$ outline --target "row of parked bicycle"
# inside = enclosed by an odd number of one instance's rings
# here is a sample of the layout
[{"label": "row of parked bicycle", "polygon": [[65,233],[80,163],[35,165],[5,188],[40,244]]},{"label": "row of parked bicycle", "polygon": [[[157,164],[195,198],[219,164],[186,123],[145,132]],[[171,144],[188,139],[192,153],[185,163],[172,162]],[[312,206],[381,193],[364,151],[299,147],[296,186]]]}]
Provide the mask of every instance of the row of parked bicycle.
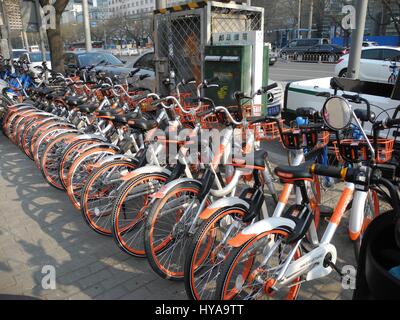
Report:
[{"label": "row of parked bicycle", "polygon": [[[197,85],[194,80],[183,80],[175,86],[173,95],[162,97],[143,88],[136,88],[88,68],[80,78],[68,78],[54,74],[51,80],[24,89],[24,95],[13,85],[3,91],[3,133],[33,161],[51,186],[65,191],[75,208],[80,211],[87,225],[101,235],[113,237],[119,248],[134,257],[146,257],[152,269],[163,278],[171,280],[184,280],[188,298],[196,299],[297,299],[302,283],[326,276],[334,271],[342,275],[336,263],[338,252],[332,242],[345,211],[350,210],[348,231],[358,258],[366,228],[386,207],[394,209],[386,213],[395,217],[400,213],[397,188],[398,164],[392,164],[394,139],[380,136],[381,131],[398,127],[397,109],[393,117],[378,122],[370,110],[368,101],[357,96],[339,95],[340,85],[332,81],[336,94],[321,93],[327,98],[322,114],[311,108],[297,109],[297,119],[289,123],[278,117],[262,116],[259,107],[250,104],[254,96],[268,93],[275,85],[260,88],[252,97],[239,92],[235,94],[238,105],[231,107],[216,106],[212,100],[201,96],[202,88],[218,87],[218,79],[205,80]],[[273,170],[266,149],[269,140],[279,140],[288,151],[289,166],[280,165]],[[323,205],[323,191],[338,181],[347,182],[335,207],[330,210]],[[392,269],[400,264],[392,253],[385,257],[387,274],[396,279]],[[327,215],[328,223],[323,233],[317,233],[321,215]],[[372,137],[367,137],[361,123],[373,123]],[[395,234],[394,248],[400,249],[399,222]],[[365,103],[367,108],[352,110],[349,103]],[[86,81],[88,72],[94,72],[97,81]],[[393,294],[386,282],[384,294]],[[278,179],[282,187],[279,193],[275,187]],[[23,102],[11,101],[16,96]],[[189,88],[197,93],[193,98]],[[334,162],[341,165],[328,166]]]}]

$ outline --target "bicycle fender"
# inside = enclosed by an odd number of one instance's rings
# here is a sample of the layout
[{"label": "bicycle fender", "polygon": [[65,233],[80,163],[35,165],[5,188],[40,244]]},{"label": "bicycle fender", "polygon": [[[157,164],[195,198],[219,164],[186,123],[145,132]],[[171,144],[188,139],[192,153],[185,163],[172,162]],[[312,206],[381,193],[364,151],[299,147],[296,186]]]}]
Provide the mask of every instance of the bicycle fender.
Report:
[{"label": "bicycle fender", "polygon": [[172,181],[165,185],[160,188],[153,196],[155,198],[160,199],[165,197],[168,193],[168,192],[181,183],[192,183],[200,187],[201,189],[201,182],[195,179],[187,178],[183,178],[176,180]]},{"label": "bicycle fender", "polygon": [[204,210],[201,213],[199,217],[202,220],[206,220],[212,216],[213,214],[219,210],[224,207],[228,207],[237,206],[241,207],[247,211],[250,207],[249,203],[244,200],[237,197],[225,197],[227,198],[222,198],[214,202]]},{"label": "bicycle fender", "polygon": [[99,140],[105,142],[109,141],[104,137],[99,135],[91,134],[83,134],[78,136],[74,139],[82,140],[89,139],[94,139]]},{"label": "bicycle fender", "polygon": [[116,150],[118,152],[120,151],[119,147],[114,145],[110,143],[99,142],[92,145],[89,145],[88,148],[85,149],[85,151],[88,151],[94,148],[103,147],[107,147]]},{"label": "bicycle fender", "polygon": [[105,158],[102,160],[101,161],[101,165],[106,164],[104,163],[110,162],[116,160],[124,160],[134,162],[135,158],[132,156],[121,154],[116,154]]},{"label": "bicycle fender", "polygon": [[141,174],[160,173],[164,173],[168,175],[172,174],[171,173],[171,171],[165,168],[159,167],[160,166],[148,165],[150,166],[145,166],[137,169],[122,177],[121,180],[126,181],[127,181]]},{"label": "bicycle fender", "polygon": [[280,217],[270,217],[272,218],[265,219],[257,222],[245,228],[244,230],[228,241],[229,245],[236,248],[241,246],[251,239],[265,232],[280,228],[288,229],[293,230],[296,226],[294,221],[286,218]]}]

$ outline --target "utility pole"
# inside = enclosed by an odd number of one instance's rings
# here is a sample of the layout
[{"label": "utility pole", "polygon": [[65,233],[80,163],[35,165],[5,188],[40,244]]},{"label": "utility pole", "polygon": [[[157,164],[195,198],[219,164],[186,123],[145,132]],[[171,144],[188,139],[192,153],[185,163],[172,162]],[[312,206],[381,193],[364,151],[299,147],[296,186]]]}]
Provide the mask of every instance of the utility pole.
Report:
[{"label": "utility pole", "polygon": [[167,4],[166,6],[166,0],[156,0],[156,9],[158,10],[164,8],[166,8]]},{"label": "utility pole", "polygon": [[39,1],[40,0],[35,0],[35,6],[36,16],[38,23],[39,38],[40,42],[40,47],[42,56],[42,60],[44,63],[47,59],[46,58],[46,49],[44,41],[45,35],[45,31],[44,26],[42,21],[42,17],[40,11],[41,11],[41,7]]},{"label": "utility pole", "polygon": [[5,59],[9,59],[12,58],[12,51],[11,40],[9,34],[9,27],[7,13],[6,13],[3,0],[0,0],[0,19],[1,41],[0,45],[1,53]]},{"label": "utility pole", "polygon": [[88,0],[82,0],[83,17],[84,23],[85,35],[86,51],[88,51],[92,50],[92,46],[90,28],[90,24],[89,11]]},{"label": "utility pole", "polygon": [[347,77],[353,79],[359,79],[360,64],[362,45],[364,35],[365,25],[367,13],[368,4],[368,0],[357,0],[356,11],[356,25],[352,32],[350,53],[348,69],[347,70]]},{"label": "utility pole", "polygon": [[299,0],[298,3],[298,27],[297,38],[300,38],[300,34],[301,22],[301,10],[302,0]]},{"label": "utility pole", "polygon": [[308,37],[309,39],[312,38],[312,31],[313,15],[313,2],[315,1],[311,0],[310,1],[310,13],[309,18],[308,33]]}]

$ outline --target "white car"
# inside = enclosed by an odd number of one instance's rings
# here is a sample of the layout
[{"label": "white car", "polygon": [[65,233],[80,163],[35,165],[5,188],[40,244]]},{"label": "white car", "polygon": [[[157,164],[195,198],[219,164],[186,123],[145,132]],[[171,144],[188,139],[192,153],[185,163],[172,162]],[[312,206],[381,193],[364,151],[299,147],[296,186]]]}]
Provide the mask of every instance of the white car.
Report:
[{"label": "white car", "polygon": [[[36,74],[38,74],[42,71],[39,69],[34,67],[38,67],[38,66],[42,67],[42,53],[40,52],[26,52],[21,55],[19,59],[21,61],[26,61],[29,65],[30,70]],[[46,51],[46,61],[47,66],[51,71],[51,62],[50,53]]]},{"label": "white car", "polygon": [[[396,69],[393,65],[396,65],[398,71],[400,67],[400,47],[378,46],[373,46],[371,47],[367,47],[362,50],[360,65],[360,80],[376,82],[388,83],[394,69]],[[335,75],[341,77],[345,77],[347,71],[349,60],[349,56],[348,54],[341,57],[338,61],[335,68]]]}]

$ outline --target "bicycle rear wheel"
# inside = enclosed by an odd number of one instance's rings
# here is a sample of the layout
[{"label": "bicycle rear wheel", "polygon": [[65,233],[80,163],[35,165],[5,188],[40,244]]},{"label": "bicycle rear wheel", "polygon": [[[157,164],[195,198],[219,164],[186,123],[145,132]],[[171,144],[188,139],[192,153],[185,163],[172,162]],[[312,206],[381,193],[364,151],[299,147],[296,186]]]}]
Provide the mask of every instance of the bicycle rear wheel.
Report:
[{"label": "bicycle rear wheel", "polygon": [[112,230],[114,239],[121,250],[135,257],[145,257],[146,253],[144,247],[144,230],[149,208],[152,206],[151,195],[158,191],[160,187],[164,184],[168,177],[166,173],[155,173],[151,174],[142,174],[127,182],[115,201],[114,205],[112,221]]},{"label": "bicycle rear wheel", "polygon": [[190,246],[187,251],[187,256],[185,262],[184,277],[186,293],[190,299],[199,300],[210,300],[214,298],[217,278],[225,261],[226,261],[232,248],[228,246],[227,241],[244,229],[249,224],[242,221],[247,212],[243,208],[235,207],[226,207],[220,209],[208,219],[202,223],[194,236]]},{"label": "bicycle rear wheel", "polygon": [[81,209],[84,219],[93,230],[100,234],[110,236],[112,235],[112,214],[113,206],[119,191],[124,182],[121,178],[138,167],[132,161],[120,160],[116,160],[103,165],[90,175],[84,187],[81,199]]}]

